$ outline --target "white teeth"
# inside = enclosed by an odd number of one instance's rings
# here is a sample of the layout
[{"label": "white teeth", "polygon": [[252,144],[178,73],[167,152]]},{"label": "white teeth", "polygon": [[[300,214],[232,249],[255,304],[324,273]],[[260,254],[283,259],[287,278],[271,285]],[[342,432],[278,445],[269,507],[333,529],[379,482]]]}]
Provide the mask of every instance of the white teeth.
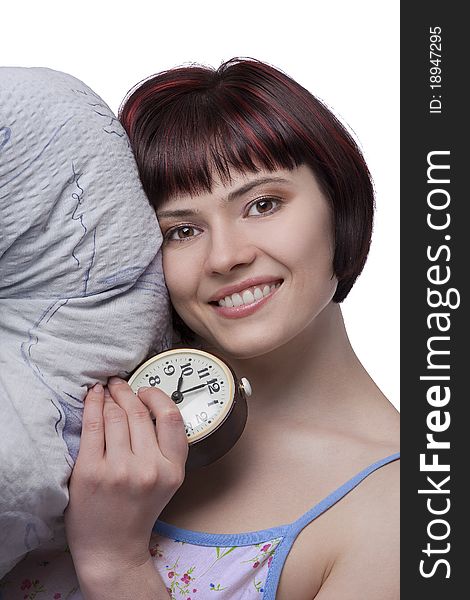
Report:
[{"label": "white teeth", "polygon": [[255,286],[254,292],[254,296],[255,300],[258,300],[262,298],[263,296],[263,294],[260,288],[256,287]]},{"label": "white teeth", "polygon": [[244,304],[247,305],[253,303],[255,300],[255,298],[253,294],[250,290],[245,290],[242,295],[242,299]]},{"label": "white teeth", "polygon": [[243,303],[242,297],[237,293],[235,293],[231,296],[233,304],[234,307],[241,306]]},{"label": "white teeth", "polygon": [[246,289],[241,293],[235,293],[218,301],[219,306],[224,307],[236,307],[244,305],[248,305],[269,295],[282,284],[280,283],[276,283],[278,284],[266,285],[263,288],[254,286],[250,289]]}]

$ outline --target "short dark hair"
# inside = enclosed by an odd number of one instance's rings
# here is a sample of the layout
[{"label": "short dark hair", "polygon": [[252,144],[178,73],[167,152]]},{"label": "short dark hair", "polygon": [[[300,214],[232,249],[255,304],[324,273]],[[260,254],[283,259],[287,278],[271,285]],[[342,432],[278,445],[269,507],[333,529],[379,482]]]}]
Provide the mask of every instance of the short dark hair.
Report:
[{"label": "short dark hair", "polygon": [[371,241],[375,203],[372,180],[363,156],[352,136],[329,109],[323,103],[285,73],[264,62],[250,58],[234,58],[221,64],[217,69],[199,65],[179,67],[158,73],[138,84],[130,91],[120,107],[119,117],[130,138],[144,189],[155,210],[167,198],[177,194],[196,194],[202,191],[211,191],[215,172],[223,182],[231,181],[230,171],[255,172],[261,167],[271,172],[281,167],[289,170],[302,165],[309,165],[331,206],[334,220],[335,248],[333,268],[339,282],[333,300],[338,303],[344,300],[364,267]]}]

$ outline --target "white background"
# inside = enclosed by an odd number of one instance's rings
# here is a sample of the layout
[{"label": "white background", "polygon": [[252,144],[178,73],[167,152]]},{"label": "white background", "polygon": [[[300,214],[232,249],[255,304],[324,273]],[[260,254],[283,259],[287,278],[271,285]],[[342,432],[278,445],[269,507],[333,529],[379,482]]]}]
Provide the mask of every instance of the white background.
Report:
[{"label": "white background", "polygon": [[364,153],[375,182],[377,210],[371,251],[365,269],[342,306],[349,337],[359,358],[376,383],[395,406],[399,406],[399,1],[384,2],[366,0],[325,2],[293,0],[282,2],[262,0],[213,1],[209,0],[164,2],[137,0],[110,2],[83,0],[68,2],[55,0],[33,1],[9,0],[1,5],[0,64],[11,66],[45,66],[71,73],[91,87],[116,111],[128,89],[152,73],[195,61],[217,67],[223,61],[236,56],[248,56],[269,62],[287,73],[325,102],[353,132]]}]

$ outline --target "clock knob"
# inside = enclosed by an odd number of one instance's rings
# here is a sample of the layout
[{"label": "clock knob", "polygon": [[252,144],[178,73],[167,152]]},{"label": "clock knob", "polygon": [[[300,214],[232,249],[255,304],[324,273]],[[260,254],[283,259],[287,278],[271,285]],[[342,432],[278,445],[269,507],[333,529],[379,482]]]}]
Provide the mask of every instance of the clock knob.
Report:
[{"label": "clock knob", "polygon": [[240,381],[239,385],[242,389],[247,397],[251,397],[252,391],[251,385],[249,382],[246,378],[242,377]]}]

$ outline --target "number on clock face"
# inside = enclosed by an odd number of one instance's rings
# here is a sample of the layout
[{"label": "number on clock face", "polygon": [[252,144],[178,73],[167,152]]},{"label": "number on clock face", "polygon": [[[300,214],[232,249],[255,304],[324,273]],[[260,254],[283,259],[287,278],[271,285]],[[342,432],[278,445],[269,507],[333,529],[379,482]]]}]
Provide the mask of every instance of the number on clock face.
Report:
[{"label": "number on clock face", "polygon": [[[150,362],[137,376],[132,383],[134,391],[143,386],[151,386],[160,388],[170,396],[179,389],[184,399],[176,405],[182,413],[187,437],[192,438],[200,435],[211,429],[224,418],[230,404],[230,396],[231,386],[227,372],[218,362],[210,359],[203,354],[191,353],[182,351],[175,354],[165,354]],[[183,379],[178,387],[181,375]]]}]

